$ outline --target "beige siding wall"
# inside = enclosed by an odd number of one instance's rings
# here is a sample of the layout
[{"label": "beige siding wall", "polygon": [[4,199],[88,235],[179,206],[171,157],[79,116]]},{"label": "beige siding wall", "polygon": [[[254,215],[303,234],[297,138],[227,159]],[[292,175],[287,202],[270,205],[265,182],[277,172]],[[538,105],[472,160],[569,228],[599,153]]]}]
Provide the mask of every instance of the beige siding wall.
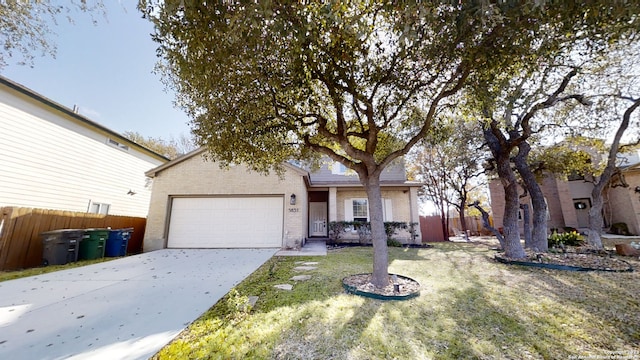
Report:
[{"label": "beige siding wall", "polygon": [[[224,169],[220,169],[217,163],[204,160],[200,154],[159,172],[153,180],[153,192],[150,205],[144,242],[144,251],[151,251],[166,247],[167,222],[171,196],[186,195],[194,196],[229,195],[282,195],[284,199],[284,224],[283,247],[293,247],[300,246],[307,233],[307,221],[308,215],[306,186],[301,175],[291,169],[287,169],[283,179],[274,174],[266,176],[248,171],[246,167],[239,165]],[[289,205],[290,194],[296,194],[296,205]],[[247,226],[250,226],[250,219],[247,219]]]},{"label": "beige siding wall", "polygon": [[[162,160],[155,159],[133,148],[125,151],[107,144],[109,134],[81,123],[66,114],[2,86],[0,90],[0,170],[0,206],[14,206],[86,212],[91,202],[110,204],[109,214],[146,217],[151,193],[144,172],[161,164]],[[127,194],[130,190],[137,193],[132,196]]]}]

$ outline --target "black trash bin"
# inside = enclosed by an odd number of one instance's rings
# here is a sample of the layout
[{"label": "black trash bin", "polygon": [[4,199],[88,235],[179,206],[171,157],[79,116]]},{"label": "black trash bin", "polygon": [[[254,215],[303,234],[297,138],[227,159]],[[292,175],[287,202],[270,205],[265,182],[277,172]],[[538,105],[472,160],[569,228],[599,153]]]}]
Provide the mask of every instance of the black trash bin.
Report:
[{"label": "black trash bin", "polygon": [[104,257],[105,249],[105,244],[109,233],[109,229],[86,229],[81,243],[80,244],[79,249],[78,260],[91,260],[98,259]]},{"label": "black trash bin", "polygon": [[61,229],[41,233],[43,244],[43,265],[63,265],[68,263],[77,261],[78,256],[79,246],[84,234],[84,230],[80,229]]},{"label": "black trash bin", "polygon": [[133,232],[134,228],[124,228],[122,229],[110,230],[105,249],[105,257],[113,257],[126,256],[128,242]]}]

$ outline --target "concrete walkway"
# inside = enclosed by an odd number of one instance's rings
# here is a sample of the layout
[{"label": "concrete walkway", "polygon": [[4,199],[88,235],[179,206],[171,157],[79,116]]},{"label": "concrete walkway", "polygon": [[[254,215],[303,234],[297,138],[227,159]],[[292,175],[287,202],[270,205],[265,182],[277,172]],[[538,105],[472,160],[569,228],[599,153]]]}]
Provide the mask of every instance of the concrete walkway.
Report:
[{"label": "concrete walkway", "polygon": [[281,250],[276,253],[276,256],[326,256],[327,254],[326,241],[320,240],[312,240],[307,242],[301,249],[297,250]]},{"label": "concrete walkway", "polygon": [[22,279],[0,282],[0,359],[147,359],[169,342],[188,325],[213,305],[233,287],[274,255],[277,249],[200,249],[194,250],[166,249],[96,264]]}]

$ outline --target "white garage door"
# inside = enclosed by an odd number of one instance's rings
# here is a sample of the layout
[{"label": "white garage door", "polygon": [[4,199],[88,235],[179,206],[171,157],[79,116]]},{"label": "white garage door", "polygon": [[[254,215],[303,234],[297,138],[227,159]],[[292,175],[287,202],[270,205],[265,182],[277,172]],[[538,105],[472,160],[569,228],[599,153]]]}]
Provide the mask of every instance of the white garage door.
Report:
[{"label": "white garage door", "polygon": [[206,197],[204,198],[173,198],[169,225],[168,248],[240,248],[263,247],[281,247],[283,234],[283,197]]}]

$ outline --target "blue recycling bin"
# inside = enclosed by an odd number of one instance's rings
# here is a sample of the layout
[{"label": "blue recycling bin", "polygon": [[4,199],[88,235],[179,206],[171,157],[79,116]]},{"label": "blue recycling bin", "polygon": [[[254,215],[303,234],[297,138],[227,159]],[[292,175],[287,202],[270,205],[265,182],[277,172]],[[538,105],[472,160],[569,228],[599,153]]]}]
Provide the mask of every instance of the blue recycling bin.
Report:
[{"label": "blue recycling bin", "polygon": [[113,257],[126,256],[128,242],[133,232],[133,228],[123,228],[125,229],[110,230],[109,235],[106,242],[105,255],[107,257]]}]

